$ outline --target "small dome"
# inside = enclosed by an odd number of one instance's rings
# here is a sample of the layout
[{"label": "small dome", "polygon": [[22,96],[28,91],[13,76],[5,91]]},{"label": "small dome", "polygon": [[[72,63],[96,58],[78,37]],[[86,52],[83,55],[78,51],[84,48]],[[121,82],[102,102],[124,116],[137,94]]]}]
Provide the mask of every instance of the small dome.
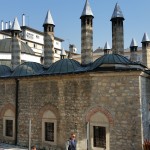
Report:
[{"label": "small dome", "polygon": [[95,60],[91,66],[91,69],[94,69],[104,64],[115,64],[130,65],[134,65],[136,64],[125,57],[121,55],[117,54],[107,54],[105,55],[104,55],[101,57]]},{"label": "small dome", "polygon": [[51,65],[47,71],[46,70],[44,74],[62,74],[71,73],[75,73],[77,69],[81,67],[79,62],[75,61],[77,60],[69,59],[63,59],[61,60],[60,60]]},{"label": "small dome", "polygon": [[14,71],[11,76],[15,77],[26,76],[38,75],[39,74],[42,72],[43,72],[43,66],[41,64],[34,62],[24,62],[24,63],[18,66]]},{"label": "small dome", "polygon": [[5,65],[0,65],[0,77],[3,77],[10,76],[11,72],[11,71],[10,67],[9,67]]},{"label": "small dome", "polygon": [[[12,39],[11,38],[7,38],[7,39],[0,40],[0,52],[7,53],[11,53],[11,51]],[[32,49],[25,43],[21,41],[21,52],[24,53],[34,55],[34,53]]]}]

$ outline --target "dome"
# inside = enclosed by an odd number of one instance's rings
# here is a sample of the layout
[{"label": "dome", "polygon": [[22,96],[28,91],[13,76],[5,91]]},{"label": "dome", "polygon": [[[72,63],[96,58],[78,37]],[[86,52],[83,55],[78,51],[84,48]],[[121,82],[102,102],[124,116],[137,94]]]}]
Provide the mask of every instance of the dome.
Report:
[{"label": "dome", "polygon": [[[4,53],[11,53],[11,47],[12,39],[10,38],[5,38],[7,39],[0,40],[0,54],[1,52]],[[21,52],[24,53],[34,55],[34,53],[32,49],[25,43],[21,41]]]},{"label": "dome", "polygon": [[9,67],[5,65],[0,65],[0,77],[3,77],[10,76],[11,72],[11,71],[10,67]]},{"label": "dome", "polygon": [[96,69],[98,67],[103,66],[101,65],[111,64],[116,65],[114,64],[127,65],[141,65],[137,62],[138,63],[134,62],[130,61],[130,60],[123,56],[118,54],[108,54],[104,55],[101,57],[95,60],[91,66],[91,70]]},{"label": "dome", "polygon": [[62,74],[71,73],[75,73],[77,69],[81,67],[79,62],[75,61],[77,60],[69,59],[63,59],[61,60],[60,60],[51,65],[48,70],[46,70],[44,74]]},{"label": "dome", "polygon": [[15,77],[26,76],[38,75],[39,74],[42,72],[43,72],[43,66],[41,64],[34,62],[24,62],[24,63],[15,68],[15,69],[11,76]]}]

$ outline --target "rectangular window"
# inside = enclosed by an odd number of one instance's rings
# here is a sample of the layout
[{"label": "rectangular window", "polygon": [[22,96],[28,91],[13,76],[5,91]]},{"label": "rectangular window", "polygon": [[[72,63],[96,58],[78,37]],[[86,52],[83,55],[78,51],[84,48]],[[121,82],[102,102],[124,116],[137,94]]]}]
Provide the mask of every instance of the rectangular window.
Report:
[{"label": "rectangular window", "polygon": [[49,141],[54,142],[54,123],[49,122],[45,122],[45,141]]},{"label": "rectangular window", "polygon": [[102,148],[106,148],[106,128],[105,127],[97,126],[93,126],[93,131],[94,135],[93,142],[94,145],[92,146]]},{"label": "rectangular window", "polygon": [[5,134],[6,136],[13,137],[13,120],[6,120],[6,127]]}]

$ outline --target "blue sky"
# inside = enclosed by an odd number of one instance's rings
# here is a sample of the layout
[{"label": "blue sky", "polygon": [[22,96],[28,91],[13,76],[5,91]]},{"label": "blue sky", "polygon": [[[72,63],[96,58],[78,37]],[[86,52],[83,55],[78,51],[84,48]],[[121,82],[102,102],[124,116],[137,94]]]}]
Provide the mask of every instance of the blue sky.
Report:
[{"label": "blue sky", "polygon": [[[80,17],[86,0],[26,0],[22,1],[18,0],[9,0],[7,1],[1,1],[0,10],[0,19],[4,21],[4,22],[13,21],[16,16],[18,19],[21,26],[22,22],[22,14],[24,13],[26,16],[26,25],[27,25],[38,30],[43,31],[43,27],[42,27],[47,11],[50,10],[55,24],[55,36],[61,38],[65,40],[61,46],[68,50],[69,44],[75,44],[78,50],[78,53],[80,53],[81,45],[81,28]],[[105,42],[108,41],[111,47],[112,42],[112,38],[111,25],[110,19],[114,9],[116,2],[118,2],[125,18],[124,25],[124,36],[125,48],[129,47],[132,38],[135,38],[137,42],[139,47],[141,46],[141,42],[144,32],[147,32],[150,38],[150,13],[149,8],[150,4],[150,0],[136,0],[138,1],[132,0],[89,0],[94,16],[93,25],[93,47],[94,51],[97,47],[104,47]]]}]

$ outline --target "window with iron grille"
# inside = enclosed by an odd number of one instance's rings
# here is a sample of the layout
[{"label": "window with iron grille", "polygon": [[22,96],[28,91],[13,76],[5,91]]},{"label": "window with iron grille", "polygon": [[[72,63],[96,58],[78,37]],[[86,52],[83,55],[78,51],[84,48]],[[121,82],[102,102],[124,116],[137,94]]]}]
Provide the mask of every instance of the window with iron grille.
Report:
[{"label": "window with iron grille", "polygon": [[6,136],[13,137],[13,120],[6,120],[6,127],[5,134]]},{"label": "window with iron grille", "polygon": [[45,141],[49,141],[54,142],[54,123],[49,122],[45,122]]},{"label": "window with iron grille", "polygon": [[106,148],[106,128],[105,127],[97,126],[93,126],[93,135],[94,133],[93,143],[94,145],[92,146],[102,148]]}]

